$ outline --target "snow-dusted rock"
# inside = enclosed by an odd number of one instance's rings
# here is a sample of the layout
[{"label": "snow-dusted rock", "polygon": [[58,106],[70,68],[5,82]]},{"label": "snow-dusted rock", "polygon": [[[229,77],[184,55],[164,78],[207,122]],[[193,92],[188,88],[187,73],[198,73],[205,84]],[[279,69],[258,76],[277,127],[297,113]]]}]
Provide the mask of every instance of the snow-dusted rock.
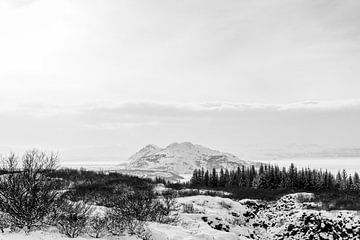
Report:
[{"label": "snow-dusted rock", "polygon": [[[358,217],[355,213],[341,211],[335,214],[330,212],[307,209],[309,203],[304,201],[311,201],[313,198],[311,194],[305,193],[298,193],[284,196],[276,202],[267,204],[267,207],[259,207],[259,203],[249,202],[242,202],[251,209],[244,213],[246,225],[255,229],[259,229],[254,239],[274,239],[285,240],[316,239],[320,240],[325,239],[360,239],[360,221]],[[314,202],[312,206],[317,206]]]}]

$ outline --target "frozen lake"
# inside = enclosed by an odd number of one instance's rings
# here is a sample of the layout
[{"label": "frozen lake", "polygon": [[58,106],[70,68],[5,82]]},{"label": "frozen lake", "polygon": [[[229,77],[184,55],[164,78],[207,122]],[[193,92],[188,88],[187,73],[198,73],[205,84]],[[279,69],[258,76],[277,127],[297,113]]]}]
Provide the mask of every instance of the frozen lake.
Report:
[{"label": "frozen lake", "polygon": [[[339,170],[345,169],[349,174],[353,174],[356,171],[360,173],[360,158],[352,157],[336,157],[332,158],[298,158],[282,159],[264,160],[260,160],[260,162],[275,164],[281,167],[288,167],[293,162],[298,168],[307,167],[318,169],[326,169],[334,173],[335,173]],[[83,167],[89,170],[106,170],[123,169],[125,164],[107,163],[62,163],[61,165],[62,167],[79,168]]]},{"label": "frozen lake", "polygon": [[354,157],[336,157],[332,158],[300,158],[284,159],[280,159],[264,161],[262,162],[268,162],[272,164],[276,164],[282,167],[284,166],[287,167],[293,162],[298,168],[307,167],[318,169],[326,169],[332,172],[336,172],[339,170],[343,169],[347,170],[347,172],[352,174],[356,171],[360,173],[360,158]]}]

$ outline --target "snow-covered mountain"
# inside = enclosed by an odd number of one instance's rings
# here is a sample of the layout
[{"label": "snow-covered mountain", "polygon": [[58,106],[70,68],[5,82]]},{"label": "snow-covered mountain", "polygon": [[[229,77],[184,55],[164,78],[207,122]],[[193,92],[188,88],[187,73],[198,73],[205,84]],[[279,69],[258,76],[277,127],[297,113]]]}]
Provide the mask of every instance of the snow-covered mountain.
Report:
[{"label": "snow-covered mountain", "polygon": [[129,169],[157,170],[173,172],[177,174],[191,174],[194,169],[202,168],[211,170],[213,168],[219,169],[224,168],[233,169],[243,165],[247,166],[255,163],[242,160],[230,153],[225,153],[202,146],[193,144],[189,142],[182,143],[175,143],[171,144],[164,149],[154,145],[148,145],[129,158],[129,163],[127,167]]}]

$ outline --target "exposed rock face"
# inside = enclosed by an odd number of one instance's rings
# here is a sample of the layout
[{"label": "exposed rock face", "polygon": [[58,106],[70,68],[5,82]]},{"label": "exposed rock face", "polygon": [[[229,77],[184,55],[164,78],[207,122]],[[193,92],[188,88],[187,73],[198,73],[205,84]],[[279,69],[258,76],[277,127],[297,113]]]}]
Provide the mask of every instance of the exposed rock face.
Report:
[{"label": "exposed rock face", "polygon": [[224,221],[224,220],[219,217],[202,217],[202,220],[208,224],[211,228],[221,231],[229,232],[230,228],[229,224]]},{"label": "exposed rock face", "polygon": [[213,168],[219,169],[222,168],[234,169],[240,166],[254,164],[240,159],[234,155],[207,148],[200,145],[195,145],[189,142],[182,143],[175,143],[171,144],[165,148],[160,148],[154,145],[148,145],[129,158],[129,162],[128,169],[136,169],[153,170],[170,171],[179,174],[191,174],[194,169],[202,168],[211,170]]}]

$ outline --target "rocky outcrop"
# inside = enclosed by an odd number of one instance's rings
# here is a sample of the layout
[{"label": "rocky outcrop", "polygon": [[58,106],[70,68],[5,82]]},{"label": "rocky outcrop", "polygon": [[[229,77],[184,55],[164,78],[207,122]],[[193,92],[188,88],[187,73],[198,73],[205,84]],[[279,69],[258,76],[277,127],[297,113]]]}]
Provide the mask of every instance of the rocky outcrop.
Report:
[{"label": "rocky outcrop", "polygon": [[360,239],[360,223],[358,219],[354,219],[353,216],[340,213],[334,218],[330,218],[321,214],[321,212],[309,212],[311,213],[304,212],[300,218],[294,223],[288,223],[285,228],[285,231],[277,236],[277,239],[317,239],[321,240],[340,239]]},{"label": "rocky outcrop", "polygon": [[343,239],[360,239],[360,219],[355,213],[351,212],[341,211],[337,213],[315,210],[316,206],[319,208],[321,206],[311,201],[311,194],[291,194],[283,197],[274,203],[266,204],[254,201],[244,201],[243,203],[250,209],[243,214],[245,218],[246,226],[254,229],[258,234],[253,238],[258,239],[295,240],[310,239],[318,240]]}]

